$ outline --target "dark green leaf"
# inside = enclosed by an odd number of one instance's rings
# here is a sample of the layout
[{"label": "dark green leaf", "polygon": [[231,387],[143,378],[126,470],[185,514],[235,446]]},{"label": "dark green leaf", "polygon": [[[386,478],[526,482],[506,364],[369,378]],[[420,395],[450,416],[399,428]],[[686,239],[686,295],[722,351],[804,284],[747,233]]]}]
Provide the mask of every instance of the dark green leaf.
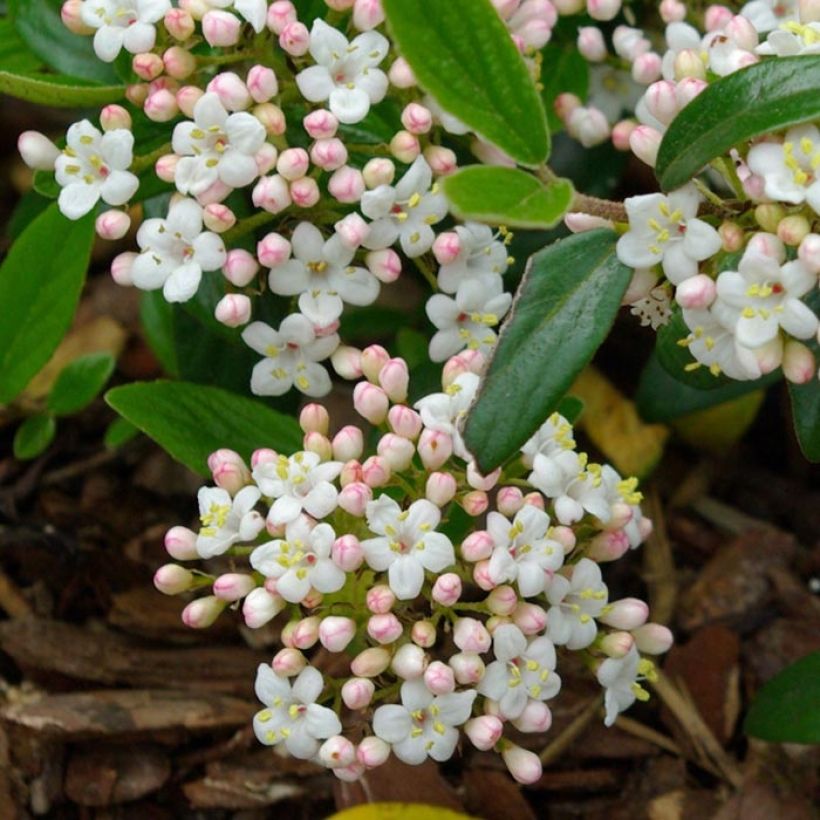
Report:
[{"label": "dark green leaf", "polygon": [[0,69],[0,93],[31,102],[49,106],[71,108],[102,105],[124,99],[125,87],[121,85],[104,86],[98,85],[77,85],[76,80],[56,75],[45,75],[41,78],[25,76]]},{"label": "dark green leaf", "polygon": [[139,435],[139,429],[126,419],[122,417],[118,417],[108,425],[104,435],[104,443],[107,448],[112,449],[116,449]]},{"label": "dark green leaf", "polygon": [[765,684],[760,690],[751,705],[744,724],[744,730],[749,735],[770,742],[787,743],[820,744],[820,652],[813,652],[789,666]]},{"label": "dark green leaf", "polygon": [[574,193],[572,184],[567,180],[561,179],[545,184],[529,173],[517,169],[475,165],[463,169],[443,179],[443,189],[455,214],[463,219],[474,219],[491,224],[538,229],[551,228],[559,222],[570,205]]},{"label": "dark green leaf", "polygon": [[42,61],[31,52],[9,19],[0,19],[0,70],[21,73],[34,73],[43,67]]},{"label": "dark green leaf", "polygon": [[208,475],[207,456],[221,447],[233,448],[247,459],[256,448],[269,447],[287,453],[301,449],[302,439],[300,428],[294,419],[269,408],[260,402],[213,387],[182,382],[157,381],[149,383],[135,383],[112,389],[106,395],[106,401],[121,415],[149,436],[177,460],[202,475]]},{"label": "dark green leaf", "polygon": [[45,197],[33,190],[29,190],[18,201],[6,226],[6,233],[10,240],[15,240],[35,218],[47,208],[50,203],[50,199]]},{"label": "dark green leaf", "polygon": [[61,0],[10,0],[9,5],[17,31],[33,53],[49,66],[68,76],[106,84],[117,84],[119,79],[111,66],[99,60],[93,49],[92,38],[73,34],[63,24],[60,16]]},{"label": "dark green leaf", "polygon": [[549,414],[555,410],[577,375],[589,361],[608,333],[632,273],[615,255],[616,233],[601,229],[572,236],[555,243],[532,257],[476,401],[468,416],[464,434],[468,449],[476,455],[479,468],[486,474],[500,465],[523,445]]},{"label": "dark green leaf", "polygon": [[551,132],[559,131],[564,127],[554,108],[555,99],[562,93],[573,93],[583,101],[587,98],[589,83],[589,64],[581,55],[574,44],[565,44],[549,43],[542,49],[541,94]]},{"label": "dark green leaf", "polygon": [[30,224],[14,244],[0,268],[0,291],[3,295],[4,312],[0,327],[0,402],[8,403],[20,392],[49,358],[71,322],[84,280],[94,236],[94,218],[93,213],[76,222],[70,221],[60,214],[54,202]]},{"label": "dark green leaf", "polygon": [[[807,459],[813,462],[820,462],[820,381],[816,378],[811,378],[806,384],[798,385],[789,382],[788,386],[790,395],[795,432],[801,449]],[[820,292],[814,290],[805,300],[816,313],[820,311]],[[807,343],[814,354],[816,362],[820,357],[820,346],[815,339]]]},{"label": "dark green leaf", "polygon": [[13,453],[16,458],[22,460],[32,459],[39,455],[49,446],[53,439],[56,431],[56,422],[52,415],[38,414],[25,419],[16,430],[13,442]]},{"label": "dark green leaf", "polygon": [[559,404],[557,410],[569,423],[574,425],[582,415],[585,407],[584,401],[577,397],[569,395],[563,398]]},{"label": "dark green leaf", "polygon": [[751,381],[729,380],[710,389],[699,389],[681,381],[669,374],[660,363],[656,352],[653,352],[641,375],[635,399],[639,411],[643,419],[649,422],[665,422],[730,401],[748,393],[768,386],[783,378],[779,369],[759,379]]},{"label": "dark green leaf", "polygon": [[88,405],[100,392],[112,374],[115,364],[115,358],[110,353],[92,353],[80,357],[69,363],[59,374],[48,396],[47,407],[55,416],[68,415],[78,412]]},{"label": "dark green leaf", "polygon": [[727,153],[735,144],[803,122],[816,119],[820,114],[820,55],[805,55],[763,61],[725,76],[710,84],[678,114],[665,133],[658,154],[655,171],[662,188],[667,191],[679,188],[700,172],[710,161]]},{"label": "dark green leaf", "polygon": [[411,66],[420,86],[432,95],[441,106],[487,140],[524,165],[536,166],[545,161],[549,154],[550,142],[544,109],[526,64],[513,43],[509,33],[489,0],[448,0],[444,3],[425,0],[383,0],[389,29],[400,52]]}]

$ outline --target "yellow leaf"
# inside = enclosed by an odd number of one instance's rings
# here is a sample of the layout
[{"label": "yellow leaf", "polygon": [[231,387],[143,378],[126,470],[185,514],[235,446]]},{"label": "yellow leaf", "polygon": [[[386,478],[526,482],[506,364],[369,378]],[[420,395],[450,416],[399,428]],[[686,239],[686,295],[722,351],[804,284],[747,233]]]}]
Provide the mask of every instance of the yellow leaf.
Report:
[{"label": "yellow leaf", "polygon": [[469,816],[442,807],[416,803],[378,802],[358,805],[331,816],[327,820],[476,820]]},{"label": "yellow leaf", "polygon": [[590,439],[621,473],[627,476],[646,477],[662,456],[665,443],[669,435],[669,430],[665,425],[644,423],[640,418],[634,403],[628,399],[595,368],[589,365],[580,375],[569,392],[583,401],[585,407],[577,426],[584,430]]},{"label": "yellow leaf", "polygon": [[725,453],[744,435],[755,419],[765,396],[765,391],[758,390],[746,394],[727,402],[678,418],[672,422],[672,427],[681,438],[695,448],[721,454]]}]

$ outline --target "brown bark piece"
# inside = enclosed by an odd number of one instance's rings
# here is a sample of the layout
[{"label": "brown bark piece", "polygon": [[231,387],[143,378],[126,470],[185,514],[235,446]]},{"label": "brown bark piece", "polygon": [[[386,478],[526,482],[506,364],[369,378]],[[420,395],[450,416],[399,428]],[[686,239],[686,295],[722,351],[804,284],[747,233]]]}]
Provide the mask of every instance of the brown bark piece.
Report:
[{"label": "brown bark piece", "polygon": [[798,659],[815,651],[820,651],[820,618],[781,618],[774,621],[755,634],[743,647],[746,673],[750,673],[755,687],[760,686]]},{"label": "brown bark piece", "polygon": [[80,805],[97,807],[137,800],[161,788],[171,775],[171,764],[168,754],[156,745],[95,745],[75,749],[68,757],[64,787],[67,797]]},{"label": "brown bark piece", "polygon": [[519,820],[535,820],[536,816],[517,785],[507,773],[485,769],[469,769],[464,772],[463,783],[463,796],[465,807],[471,814],[484,820],[508,820],[511,816]]}]

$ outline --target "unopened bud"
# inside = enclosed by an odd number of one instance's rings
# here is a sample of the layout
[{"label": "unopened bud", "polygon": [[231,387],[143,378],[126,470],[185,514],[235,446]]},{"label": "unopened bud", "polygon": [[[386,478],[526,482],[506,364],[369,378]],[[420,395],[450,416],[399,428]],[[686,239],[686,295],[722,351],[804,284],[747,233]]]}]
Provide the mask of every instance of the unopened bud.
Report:
[{"label": "unopened bud", "polygon": [[132,126],[132,118],[129,112],[124,107],[114,104],[104,106],[100,113],[100,124],[102,129],[106,132],[119,129],[131,130]]},{"label": "unopened bud", "polygon": [[622,4],[621,0],[586,0],[587,12],[594,20],[603,21],[608,21],[613,19],[620,11]]},{"label": "unopened bud", "polygon": [[462,593],[462,583],[460,577],[454,573],[446,573],[441,575],[437,578],[432,590],[432,599],[443,606],[450,607],[458,601]]},{"label": "unopened bud", "polygon": [[411,102],[403,110],[401,116],[401,121],[403,125],[411,134],[418,135],[427,133],[432,126],[432,115],[429,109],[419,103]]},{"label": "unopened bud", "polygon": [[543,770],[539,756],[508,741],[504,743],[502,758],[510,773],[517,782],[526,785],[534,783],[541,777]]},{"label": "unopened bud", "polygon": [[526,635],[534,635],[544,630],[546,626],[547,618],[547,612],[541,607],[533,603],[521,602],[516,608],[512,614],[512,619],[516,626]]},{"label": "unopened bud", "polygon": [[455,687],[455,677],[452,668],[446,664],[440,661],[432,661],[424,672],[424,682],[428,689],[435,695],[444,695],[454,691]]},{"label": "unopened bud", "polygon": [[501,616],[507,616],[512,615],[518,604],[518,599],[515,590],[510,585],[501,585],[492,590],[487,597],[485,601],[488,608],[493,614]]},{"label": "unopened bud", "polygon": [[154,586],[162,593],[168,595],[177,595],[190,589],[194,581],[194,576],[192,572],[176,564],[167,564],[157,569],[154,575]]},{"label": "unopened bud", "polygon": [[489,499],[487,493],[481,490],[474,490],[464,495],[461,500],[461,504],[463,508],[468,515],[475,517],[482,515],[489,508]]},{"label": "unopened bud", "polygon": [[774,203],[757,205],[754,212],[756,220],[763,230],[771,233],[776,234],[780,223],[785,218],[785,210],[782,205]]},{"label": "unopened bud", "polygon": [[106,240],[113,241],[123,238],[127,233],[131,224],[130,216],[124,212],[116,209],[112,209],[100,214],[95,223],[95,228],[97,235]]},{"label": "unopened bud", "polygon": [[392,670],[400,677],[406,680],[413,680],[421,677],[426,669],[428,659],[423,649],[419,646],[413,643],[406,643],[399,648],[393,658],[391,666]]},{"label": "unopened bud", "polygon": [[353,572],[361,566],[364,558],[363,550],[359,541],[354,535],[348,534],[337,538],[333,545],[331,553],[333,562],[346,572]]},{"label": "unopened bud", "polygon": [[176,95],[168,89],[162,89],[149,95],[144,104],[143,109],[146,116],[152,121],[161,123],[170,121],[176,117],[179,112],[179,107],[176,99]]},{"label": "unopened bud", "polygon": [[616,560],[623,556],[630,548],[629,540],[623,529],[614,531],[604,531],[595,536],[591,541],[587,553],[587,557],[596,562],[606,562]]},{"label": "unopened bud", "polygon": [[466,561],[475,562],[489,558],[493,551],[495,546],[494,541],[488,532],[480,530],[470,533],[463,541],[460,548],[462,556]]},{"label": "unopened bud", "polygon": [[685,309],[704,309],[710,306],[716,297],[716,286],[714,280],[706,274],[698,274],[685,280],[677,286],[675,293],[675,300]]},{"label": "unopened bud", "polygon": [[370,704],[375,690],[375,686],[373,682],[365,678],[351,678],[344,683],[341,690],[342,700],[348,708],[355,711],[366,707]]},{"label": "unopened bud", "polygon": [[365,461],[362,465],[362,479],[368,487],[375,488],[384,486],[389,482],[392,471],[389,462],[384,458],[380,456],[372,456]]},{"label": "unopened bud", "polygon": [[644,601],[634,598],[625,598],[613,602],[607,606],[602,614],[597,617],[600,622],[619,630],[633,630],[645,623],[649,613],[649,608]]},{"label": "unopened bud", "polygon": [[453,632],[453,641],[464,652],[470,652],[483,653],[489,650],[492,638],[482,622],[472,618],[460,618],[455,621]]},{"label": "unopened bud", "polygon": [[457,491],[457,484],[456,480],[450,473],[442,472],[433,472],[428,477],[425,488],[425,497],[430,501],[440,507],[443,507],[450,502],[454,498]]},{"label": "unopened bud", "polygon": [[523,711],[512,723],[519,731],[527,733],[546,733],[550,728],[552,724],[552,715],[550,710],[545,702],[530,698]]},{"label": "unopened bud", "polygon": [[288,23],[297,22],[297,12],[293,3],[288,0],[277,0],[268,7],[266,23],[269,30],[279,35]]},{"label": "unopened bud", "polygon": [[810,224],[806,217],[801,215],[791,215],[781,219],[777,226],[776,235],[787,245],[797,247],[810,232],[811,228]]},{"label": "unopened bud", "polygon": [[310,160],[307,152],[301,148],[288,148],[280,153],[277,161],[276,168],[279,174],[286,180],[291,181],[304,177],[308,170],[310,165]]},{"label": "unopened bud", "polygon": [[629,139],[630,148],[635,155],[643,162],[652,167],[655,166],[658,151],[662,136],[658,131],[648,126],[642,125],[638,125],[631,133]]},{"label": "unopened bud", "polygon": [[321,644],[330,652],[342,652],[349,644],[356,632],[356,622],[349,618],[338,616],[329,616],[321,619],[318,629],[318,638]]},{"label": "unopened bud", "polygon": [[722,240],[722,249],[728,252],[734,252],[742,248],[745,236],[743,228],[736,223],[728,220],[719,225],[718,232]]},{"label": "unopened bud", "polygon": [[183,561],[190,560],[194,560],[199,557],[196,547],[197,535],[191,530],[182,526],[175,526],[168,530],[164,539],[164,546],[169,555],[177,560]]},{"label": "unopened bud", "polygon": [[389,144],[389,148],[392,155],[401,162],[408,164],[412,163],[419,155],[421,151],[419,140],[415,135],[406,130],[400,130],[394,135]]},{"label": "unopened bud", "polygon": [[286,607],[286,601],[277,594],[273,594],[260,587],[255,589],[245,598],[242,609],[243,617],[247,626],[251,628],[259,628],[271,620]]},{"label": "unopened bud", "polygon": [[321,620],[318,616],[311,616],[302,619],[295,623],[290,634],[291,646],[298,649],[308,649],[314,645],[319,639],[319,631]]},{"label": "unopened bud", "polygon": [[422,620],[414,623],[411,629],[411,640],[417,645],[424,648],[428,648],[434,645],[436,641],[437,635],[435,627],[430,621]]},{"label": "unopened bud", "polygon": [[245,597],[257,586],[256,582],[251,575],[243,573],[227,573],[219,576],[214,582],[212,588],[215,596],[224,601],[233,602]]},{"label": "unopened bud", "polygon": [[165,28],[171,37],[181,42],[185,41],[192,36],[195,30],[195,22],[191,14],[187,10],[174,8],[165,13],[164,24]]},{"label": "unopened bud", "polygon": [[364,180],[361,171],[351,166],[344,165],[333,173],[328,181],[328,191],[337,201],[347,204],[357,203],[361,198],[365,190]]},{"label": "unopened bud", "polygon": [[415,75],[405,59],[399,56],[392,64],[388,72],[388,77],[391,84],[397,88],[403,89],[415,87],[416,83]]},{"label": "unopened bud", "polygon": [[804,344],[795,340],[788,340],[784,347],[782,365],[784,375],[787,380],[795,384],[805,384],[814,378],[816,370],[816,363],[814,355],[810,349]]},{"label": "unopened bud", "polygon": [[81,0],[67,0],[61,7],[60,15],[63,24],[71,33],[83,36],[88,36],[95,33],[95,29],[89,26],[84,22],[82,13],[84,4]]},{"label": "unopened bud", "polygon": [[601,62],[607,57],[607,48],[601,31],[598,27],[592,26],[586,26],[578,28],[577,47],[582,56],[587,60],[591,62]]},{"label": "unopened bud", "polygon": [[798,248],[797,257],[810,272],[815,273],[820,273],[820,234],[810,233],[803,238]]},{"label": "unopened bud", "polygon": [[338,497],[338,501],[339,507],[349,514],[359,518],[365,515],[367,504],[373,499],[373,493],[371,487],[361,481],[354,481],[343,487]]},{"label": "unopened bud", "polygon": [[423,151],[423,155],[435,176],[446,176],[453,173],[458,168],[457,156],[452,150],[444,146],[434,145],[427,145]]},{"label": "unopened bud", "polygon": [[276,654],[273,659],[271,664],[274,671],[279,677],[292,677],[298,675],[307,665],[307,660],[303,654],[297,649],[289,647],[285,647]]},{"label": "unopened bud", "polygon": [[386,361],[378,373],[378,382],[391,401],[397,403],[404,402],[407,398],[409,382],[409,369],[406,362],[400,358],[393,358]]},{"label": "unopened bud", "polygon": [[421,433],[417,447],[419,455],[425,467],[429,470],[436,470],[443,466],[451,456],[453,451],[452,437],[447,434],[425,428]]},{"label": "unopened bud", "polygon": [[367,590],[366,599],[366,604],[368,609],[375,614],[386,614],[391,610],[396,601],[396,596],[387,584],[379,584]]},{"label": "unopened bud", "polygon": [[479,682],[483,678],[485,671],[485,664],[477,653],[473,652],[461,652],[453,655],[449,658],[448,663],[454,671],[455,678],[458,683],[464,685],[472,685]]},{"label": "unopened bud", "polygon": [[601,638],[599,645],[600,650],[607,656],[611,658],[623,658],[628,654],[635,644],[633,637],[629,632],[620,631],[610,633]]},{"label": "unopened bud", "polygon": [[358,413],[372,424],[377,425],[381,424],[386,418],[389,407],[389,401],[388,397],[382,388],[368,382],[360,382],[355,386],[353,395],[354,401],[354,407]]},{"label": "unopened bud", "polygon": [[369,31],[384,22],[385,18],[381,0],[354,0],[352,20],[355,27],[361,31]]},{"label": "unopened bud", "polygon": [[464,732],[476,748],[482,751],[488,751],[492,749],[502,736],[503,730],[503,724],[498,717],[490,715],[482,715],[468,721],[464,726]]},{"label": "unopened bud", "polygon": [[183,610],[181,614],[182,621],[187,627],[198,629],[206,628],[212,625],[223,610],[226,604],[218,599],[214,596],[207,596],[195,600],[189,603]]},{"label": "unopened bud", "polygon": [[401,260],[397,253],[391,249],[379,250],[366,254],[365,263],[368,269],[376,278],[385,283],[391,283],[397,280],[401,273]]},{"label": "unopened bud", "polygon": [[329,737],[319,748],[318,755],[319,760],[325,767],[333,769],[348,766],[356,761],[356,749],[351,741],[340,735]]},{"label": "unopened bud", "polygon": [[278,174],[270,176],[262,177],[255,186],[252,192],[252,200],[254,205],[275,215],[290,206],[292,202],[287,181]]},{"label": "unopened bud", "polygon": [[672,633],[668,628],[662,625],[654,623],[648,623],[633,630],[632,635],[640,652],[653,655],[662,654],[668,651],[671,647],[674,641]]},{"label": "unopened bud", "polygon": [[241,28],[241,24],[238,18],[228,12],[217,10],[209,10],[202,19],[202,34],[211,47],[229,47],[238,44]]},{"label": "unopened bud", "polygon": [[393,613],[387,612],[385,613],[372,615],[368,620],[367,625],[367,632],[370,637],[378,643],[383,644],[390,644],[397,640],[402,634],[403,630],[401,623]]}]

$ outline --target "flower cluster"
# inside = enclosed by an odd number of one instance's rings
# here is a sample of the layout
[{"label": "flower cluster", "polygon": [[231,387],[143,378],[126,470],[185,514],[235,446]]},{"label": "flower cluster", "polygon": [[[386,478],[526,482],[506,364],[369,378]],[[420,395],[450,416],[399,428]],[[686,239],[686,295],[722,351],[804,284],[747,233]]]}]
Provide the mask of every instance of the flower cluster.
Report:
[{"label": "flower cluster", "polygon": [[[252,629],[278,618],[283,648],[257,671],[256,692],[264,707],[253,719],[260,743],[284,746],[291,755],[320,762],[342,779],[355,779],[393,755],[409,764],[450,759],[463,733],[477,749],[500,751],[515,779],[530,783],[542,773],[538,757],[515,743],[510,734],[548,731],[551,721],[549,702],[560,693],[559,657],[577,651],[604,689],[607,726],[635,701],[649,697],[641,682],[655,677],[650,656],[668,650],[672,637],[665,627],[647,622],[648,605],[632,597],[612,601],[599,566],[638,546],[652,530],[642,513],[635,479],[623,479],[612,467],[593,463],[577,449],[571,424],[556,412],[541,427],[512,462],[488,475],[481,474],[461,436],[461,422],[476,392],[485,357],[470,350],[445,362],[442,391],[408,403],[408,365],[376,345],[359,352],[347,350],[348,364],[361,377],[353,392],[355,411],[380,431],[372,454],[366,455],[366,430],[350,424],[331,433],[329,413],[319,404],[307,404],[300,414],[304,450],[289,454],[257,449],[248,465],[234,452],[220,449],[209,460],[215,485],[199,490],[200,530],[173,527],[166,536],[166,549],[176,561],[157,570],[155,585],[166,594],[206,593],[188,602],[182,618],[191,627],[208,627],[224,609],[237,609]],[[200,572],[185,568],[184,563],[207,560]],[[347,653],[329,664],[326,653]]]}]

